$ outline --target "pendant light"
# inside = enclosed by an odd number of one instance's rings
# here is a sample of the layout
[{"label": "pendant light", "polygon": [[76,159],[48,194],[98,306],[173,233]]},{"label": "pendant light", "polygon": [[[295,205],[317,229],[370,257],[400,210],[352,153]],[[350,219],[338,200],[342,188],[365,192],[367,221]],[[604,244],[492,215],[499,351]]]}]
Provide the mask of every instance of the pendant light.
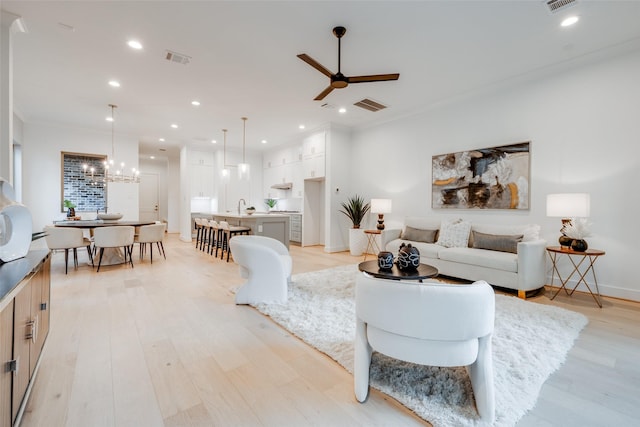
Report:
[{"label": "pendant light", "polygon": [[238,164],[238,178],[241,180],[250,180],[250,165],[246,161],[246,125],[247,117],[240,117],[243,121],[243,162]]},{"label": "pendant light", "polygon": [[222,180],[224,183],[228,183],[230,179],[230,171],[228,166],[226,162],[226,147],[227,133],[227,129],[222,129],[223,133],[223,168],[221,171],[221,176]]}]

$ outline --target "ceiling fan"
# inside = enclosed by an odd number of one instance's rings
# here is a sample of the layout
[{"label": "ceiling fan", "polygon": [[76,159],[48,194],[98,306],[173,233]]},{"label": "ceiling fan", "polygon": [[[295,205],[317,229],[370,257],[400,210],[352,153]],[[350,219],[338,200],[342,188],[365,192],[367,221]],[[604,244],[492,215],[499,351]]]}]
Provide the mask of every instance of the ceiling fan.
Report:
[{"label": "ceiling fan", "polygon": [[346,27],[338,26],[333,29],[333,33],[338,39],[338,72],[334,74],[315,60],[306,54],[298,54],[297,57],[304,61],[325,75],[330,78],[330,85],[317,96],[313,100],[321,100],[327,96],[333,89],[338,89],[347,87],[351,83],[358,83],[397,80],[399,77],[399,73],[389,74],[384,74],[348,77],[341,73],[341,39],[346,32]]}]

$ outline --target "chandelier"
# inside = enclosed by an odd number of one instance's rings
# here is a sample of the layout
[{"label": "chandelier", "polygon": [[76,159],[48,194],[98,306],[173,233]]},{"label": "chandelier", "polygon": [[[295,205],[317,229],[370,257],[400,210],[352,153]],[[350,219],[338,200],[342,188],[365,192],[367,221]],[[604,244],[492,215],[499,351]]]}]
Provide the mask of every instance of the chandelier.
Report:
[{"label": "chandelier", "polygon": [[140,183],[140,171],[132,167],[129,174],[126,170],[124,161],[119,163],[115,161],[114,128],[114,111],[117,105],[111,104],[107,104],[111,109],[111,115],[110,119],[111,123],[111,157],[108,157],[103,163],[104,169],[104,181],[107,182],[132,183]]}]

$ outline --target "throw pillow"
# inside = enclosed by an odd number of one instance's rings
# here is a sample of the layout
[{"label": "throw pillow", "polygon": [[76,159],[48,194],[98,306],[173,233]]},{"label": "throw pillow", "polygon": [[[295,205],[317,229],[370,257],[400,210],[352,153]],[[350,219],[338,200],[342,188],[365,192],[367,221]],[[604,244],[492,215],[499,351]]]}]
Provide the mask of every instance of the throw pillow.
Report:
[{"label": "throw pillow", "polygon": [[523,240],[523,235],[495,235],[482,233],[475,231],[472,232],[474,244],[473,245],[474,248],[484,249],[504,252],[517,253],[517,244]]},{"label": "throw pillow", "polygon": [[463,221],[461,218],[456,220],[443,220],[441,226],[437,242],[435,242],[439,245],[447,247],[467,247],[471,228],[471,223],[467,221]]},{"label": "throw pillow", "polygon": [[421,242],[430,243],[434,243],[436,240],[436,235],[439,230],[427,230],[415,228],[408,226],[406,226],[402,234],[401,239],[406,240]]}]

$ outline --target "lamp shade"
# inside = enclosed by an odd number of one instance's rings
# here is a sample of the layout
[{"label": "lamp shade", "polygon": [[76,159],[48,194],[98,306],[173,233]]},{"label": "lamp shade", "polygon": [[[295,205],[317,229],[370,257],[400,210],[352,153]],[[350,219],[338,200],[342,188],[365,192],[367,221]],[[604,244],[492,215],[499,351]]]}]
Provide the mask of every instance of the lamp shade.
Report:
[{"label": "lamp shade", "polygon": [[551,194],[547,195],[546,212],[547,216],[552,217],[570,218],[583,217],[589,217],[590,213],[590,195],[587,193],[564,193],[560,194]]},{"label": "lamp shade", "polygon": [[371,199],[371,206],[370,208],[372,213],[380,213],[382,214],[391,213],[392,203],[391,199]]}]

